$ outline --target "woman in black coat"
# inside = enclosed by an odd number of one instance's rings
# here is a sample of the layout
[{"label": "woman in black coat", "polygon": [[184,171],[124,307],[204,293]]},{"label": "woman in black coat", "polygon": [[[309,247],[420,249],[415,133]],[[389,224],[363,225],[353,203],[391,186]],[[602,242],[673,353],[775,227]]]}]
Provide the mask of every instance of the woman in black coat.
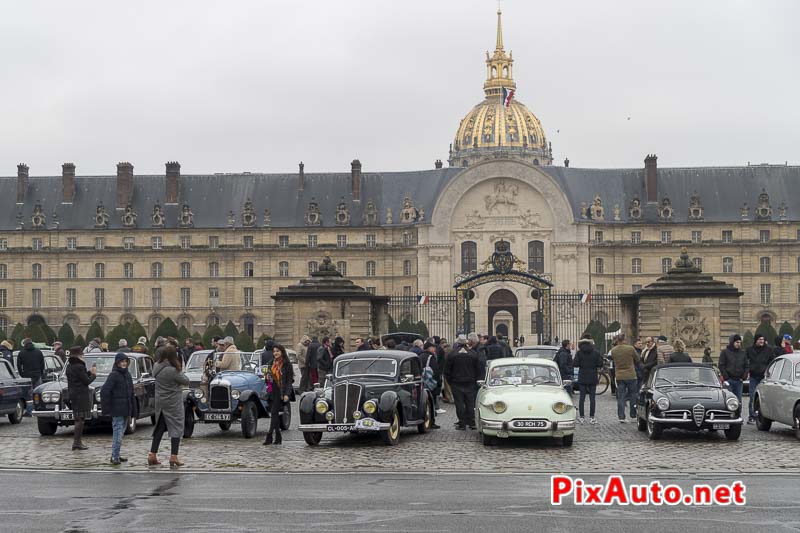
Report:
[{"label": "woman in black coat", "polygon": [[67,398],[73,411],[74,419],[74,437],[72,451],[88,449],[82,442],[82,434],[85,423],[85,419],[91,416],[92,404],[92,392],[89,386],[95,379],[97,374],[96,365],[92,366],[91,371],[87,371],[81,346],[76,346],[70,349],[70,354],[65,372],[67,380]]},{"label": "woman in black coat", "polygon": [[594,424],[598,423],[595,417],[596,401],[596,388],[598,381],[598,372],[603,366],[603,356],[596,350],[594,342],[590,335],[586,334],[578,341],[578,350],[575,356],[574,363],[574,367],[578,368],[579,402],[579,413],[578,422],[583,423],[585,419],[584,416],[584,409],[585,399],[588,394],[590,403],[590,416],[589,423]]},{"label": "woman in black coat", "polygon": [[263,445],[282,444],[282,439],[280,423],[282,410],[291,408],[288,403],[295,400],[293,385],[294,376],[292,365],[288,358],[285,348],[281,345],[276,345],[273,349],[273,360],[269,372],[266,377],[268,384],[268,388],[271,388],[270,397],[270,425],[269,430]]}]

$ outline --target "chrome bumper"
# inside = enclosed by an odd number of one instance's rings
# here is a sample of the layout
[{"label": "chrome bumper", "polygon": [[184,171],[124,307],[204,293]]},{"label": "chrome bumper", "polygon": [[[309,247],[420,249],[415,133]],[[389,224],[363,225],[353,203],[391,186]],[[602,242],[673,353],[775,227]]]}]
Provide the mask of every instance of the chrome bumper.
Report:
[{"label": "chrome bumper", "polygon": [[[74,421],[74,415],[72,409],[59,409],[58,404],[54,410],[33,410],[31,413],[33,417],[50,418],[60,421],[65,420],[70,421]],[[102,413],[98,409],[97,404],[94,404],[89,419],[95,419],[101,417]]]},{"label": "chrome bumper", "polygon": [[502,421],[481,419],[481,424],[483,429],[499,431],[526,432],[533,432],[531,433],[554,431],[571,430],[575,430],[575,420],[563,421],[552,421],[548,420],[546,426],[533,428],[519,427],[512,426],[509,421]]},{"label": "chrome bumper", "polygon": [[391,423],[386,423],[373,420],[370,426],[365,426],[362,421],[354,423],[340,424],[330,424],[326,423],[314,424],[300,424],[298,428],[300,431],[309,432],[337,432],[360,431],[374,431],[387,430],[391,427]]},{"label": "chrome bumper", "polygon": [[[674,424],[684,424],[696,426],[696,424],[694,420],[690,418],[688,419],[660,418],[649,415],[647,420],[650,422]],[[711,424],[740,424],[744,423],[742,417],[734,419],[713,419],[715,420],[705,419],[700,426]]]}]

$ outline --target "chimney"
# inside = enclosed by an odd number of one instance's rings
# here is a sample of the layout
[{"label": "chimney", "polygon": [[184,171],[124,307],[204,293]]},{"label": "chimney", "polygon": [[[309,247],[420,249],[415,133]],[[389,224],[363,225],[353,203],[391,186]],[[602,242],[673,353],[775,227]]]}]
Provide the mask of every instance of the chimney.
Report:
[{"label": "chimney", "polygon": [[564,166],[565,168],[569,168],[569,164],[570,162],[568,158],[565,158],[564,162]]},{"label": "chimney", "polygon": [[128,162],[121,162],[117,164],[117,209],[124,209],[127,205],[131,203],[133,194],[133,165]]},{"label": "chimney", "polygon": [[177,162],[166,162],[166,193],[165,197],[166,199],[165,204],[178,204],[179,185],[180,175],[180,164]]},{"label": "chimney", "polygon": [[25,196],[28,186],[29,168],[26,164],[22,163],[18,165],[17,196],[17,204],[21,204],[24,203]]},{"label": "chimney", "polygon": [[443,166],[442,160],[438,159],[435,162],[435,169],[441,169]]},{"label": "chimney", "polygon": [[644,161],[645,165],[645,180],[646,198],[648,203],[655,203],[658,201],[657,180],[657,157],[654,153],[653,155],[647,155]]},{"label": "chimney", "polygon": [[73,203],[75,194],[75,163],[64,163],[62,166],[62,186],[63,194],[62,203],[66,203],[70,204]]},{"label": "chimney", "polygon": [[304,163],[301,161],[299,164],[299,179],[298,188],[300,191],[304,190]]},{"label": "chimney", "polygon": [[362,172],[361,170],[362,168],[360,161],[356,159],[351,162],[351,179],[352,197],[354,201],[360,201],[360,195]]}]

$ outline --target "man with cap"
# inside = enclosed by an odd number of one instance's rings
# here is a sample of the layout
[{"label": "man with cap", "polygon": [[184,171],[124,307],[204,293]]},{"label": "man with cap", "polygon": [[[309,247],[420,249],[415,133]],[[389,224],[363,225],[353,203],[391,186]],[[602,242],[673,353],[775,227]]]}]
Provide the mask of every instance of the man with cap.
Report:
[{"label": "man with cap", "polygon": [[674,351],[673,345],[668,344],[666,336],[662,335],[657,338],[657,362],[659,365],[668,364],[671,356]]},{"label": "man with cap", "polygon": [[217,371],[220,372],[227,370],[232,371],[237,371],[241,370],[241,357],[238,348],[235,346],[233,337],[227,336],[219,343],[220,348],[224,347],[224,351],[223,355],[217,363]]},{"label": "man with cap", "polygon": [[116,353],[114,366],[101,390],[101,407],[104,415],[112,415],[112,429],[113,433],[112,440],[111,465],[118,465],[128,460],[121,455],[122,438],[129,418],[135,416],[134,409],[134,394],[132,378],[128,370],[129,359],[125,353]]},{"label": "man with cap", "polygon": [[60,341],[55,341],[53,344],[53,350],[55,355],[61,359],[62,363],[66,363],[66,353],[63,347],[63,343]]},{"label": "man with cap", "polygon": [[793,353],[792,340],[792,336],[788,334],[784,334],[782,346],[785,354],[789,354]]},{"label": "man with cap", "polygon": [[137,340],[137,343],[133,346],[132,351],[138,353],[150,354],[146,345],[147,341],[146,337],[142,336]]},{"label": "man with cap", "polygon": [[741,403],[743,385],[743,381],[747,376],[749,368],[747,356],[744,350],[742,350],[742,339],[740,335],[736,334],[730,336],[728,345],[721,351],[718,366],[724,380],[727,382],[729,390],[734,393]]},{"label": "man with cap", "polygon": [[775,357],[773,350],[767,343],[764,335],[757,333],[754,338],[754,345],[746,349],[747,362],[750,374],[749,383],[749,414],[747,423],[752,425],[755,421],[755,412],[753,406],[753,401],[757,387],[764,377],[766,369]]},{"label": "man with cap", "polygon": [[117,352],[120,353],[127,353],[131,351],[132,350],[128,347],[127,340],[123,338],[118,340],[118,345]]},{"label": "man with cap", "polygon": [[457,430],[465,430],[468,425],[472,429],[476,429],[475,420],[475,404],[477,392],[477,381],[483,378],[481,364],[478,354],[472,347],[478,345],[478,336],[472,332],[469,339],[463,335],[459,335],[456,341],[456,346],[446,359],[443,375],[450,385],[457,414],[458,421],[455,425]]}]

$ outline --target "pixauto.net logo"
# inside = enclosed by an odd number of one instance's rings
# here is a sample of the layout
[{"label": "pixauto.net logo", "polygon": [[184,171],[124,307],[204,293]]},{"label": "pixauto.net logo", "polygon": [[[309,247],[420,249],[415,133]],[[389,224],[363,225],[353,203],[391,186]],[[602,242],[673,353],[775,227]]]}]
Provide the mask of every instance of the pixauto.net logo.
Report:
[{"label": "pixauto.net logo", "polygon": [[557,506],[567,502],[579,506],[646,505],[692,506],[729,505],[743,506],[746,502],[746,487],[741,481],[713,486],[705,484],[695,484],[686,492],[677,484],[663,484],[657,480],[644,484],[626,484],[621,475],[610,475],[604,484],[588,484],[582,479],[564,475],[552,475],[551,480],[551,504]]}]

